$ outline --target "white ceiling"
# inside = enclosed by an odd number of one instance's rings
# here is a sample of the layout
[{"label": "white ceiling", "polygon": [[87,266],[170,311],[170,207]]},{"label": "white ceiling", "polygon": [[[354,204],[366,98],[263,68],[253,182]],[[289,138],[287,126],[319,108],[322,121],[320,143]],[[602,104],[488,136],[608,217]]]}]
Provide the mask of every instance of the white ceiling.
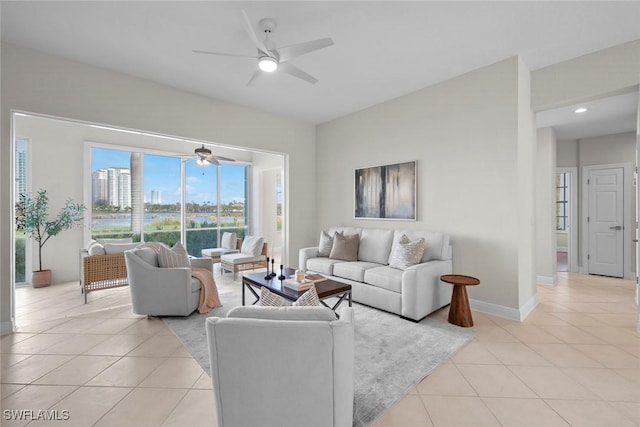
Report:
[{"label": "white ceiling", "polygon": [[[595,2],[591,1],[515,2],[349,1],[229,2],[214,1],[54,2],[1,1],[1,36],[4,41],[155,81],[207,96],[314,123],[321,123],[368,107],[518,54],[532,70],[632,40],[640,39],[640,2]],[[277,47],[332,36],[335,45],[292,60],[294,64],[319,79],[316,86],[277,72],[252,87],[246,86],[257,65],[250,59],[192,54],[192,48],[254,55],[255,50],[242,25],[240,9],[245,9],[255,26],[261,18],[268,17],[277,21],[278,27],[271,37]]]}]

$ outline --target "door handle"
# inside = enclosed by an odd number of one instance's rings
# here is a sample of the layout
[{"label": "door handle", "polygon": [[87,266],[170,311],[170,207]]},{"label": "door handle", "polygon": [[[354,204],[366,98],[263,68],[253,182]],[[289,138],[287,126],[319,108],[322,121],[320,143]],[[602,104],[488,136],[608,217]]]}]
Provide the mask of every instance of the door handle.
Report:
[{"label": "door handle", "polygon": [[611,231],[612,230],[622,230],[622,226],[618,225],[619,226],[613,226],[609,227]]}]

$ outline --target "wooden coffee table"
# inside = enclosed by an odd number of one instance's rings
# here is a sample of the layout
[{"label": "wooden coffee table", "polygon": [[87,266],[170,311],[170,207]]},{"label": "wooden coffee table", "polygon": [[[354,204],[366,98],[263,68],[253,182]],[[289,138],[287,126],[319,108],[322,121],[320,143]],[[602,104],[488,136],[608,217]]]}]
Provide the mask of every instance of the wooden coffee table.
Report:
[{"label": "wooden coffee table", "polygon": [[[292,302],[297,300],[306,290],[301,292],[285,287],[282,281],[277,278],[277,276],[267,280],[264,273],[259,274],[251,274],[243,275],[242,280],[242,305],[245,305],[245,289],[248,289],[256,299],[252,304],[253,306],[258,302],[260,297],[256,291],[263,287],[265,287],[274,293]],[[329,279],[315,283],[316,290],[321,303],[326,307],[330,308],[335,311],[342,302],[347,299],[349,306],[352,307],[351,292],[351,285],[346,284]],[[323,300],[331,297],[337,297],[338,301],[332,306],[327,305]],[[286,277],[290,277],[295,273],[295,269],[287,268],[282,272]]]},{"label": "wooden coffee table", "polygon": [[473,326],[473,323],[471,311],[466,290],[466,286],[474,286],[480,283],[479,279],[470,276],[450,274],[448,275],[442,275],[439,279],[445,282],[454,285],[449,312],[448,322],[463,327],[469,327]]}]

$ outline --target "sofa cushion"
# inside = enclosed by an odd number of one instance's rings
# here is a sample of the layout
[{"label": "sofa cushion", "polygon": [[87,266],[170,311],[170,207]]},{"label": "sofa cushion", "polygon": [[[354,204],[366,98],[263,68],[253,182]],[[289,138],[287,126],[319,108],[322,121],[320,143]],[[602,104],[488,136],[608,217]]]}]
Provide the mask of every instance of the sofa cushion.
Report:
[{"label": "sofa cushion", "polygon": [[388,263],[390,253],[394,234],[393,230],[373,229],[368,229],[366,228],[361,231],[360,238],[358,256],[358,261],[372,262],[384,265]]},{"label": "sofa cushion", "polygon": [[328,233],[323,230],[320,235],[318,250],[317,256],[322,257],[329,257],[333,246],[333,235],[329,235]]},{"label": "sofa cushion", "polygon": [[201,285],[201,281],[194,277],[191,277],[190,281],[191,293],[200,291]]},{"label": "sofa cushion", "polygon": [[329,258],[321,257],[317,258],[312,258],[308,259],[305,268],[319,273],[329,275],[333,275],[333,266],[344,261],[338,260],[334,260]]},{"label": "sofa cushion", "polygon": [[364,280],[367,284],[399,293],[401,293],[402,285],[402,279],[403,271],[387,266],[367,269],[364,276]]},{"label": "sofa cushion", "polygon": [[105,243],[103,246],[106,254],[122,253],[126,250],[135,249],[138,245],[138,243]]},{"label": "sofa cushion", "polygon": [[449,235],[441,232],[425,231],[399,230],[394,232],[393,246],[397,243],[403,235],[406,235],[409,239],[414,241],[424,237],[425,245],[425,250],[420,263],[423,263],[432,260],[444,260],[449,259],[449,251],[450,239]]},{"label": "sofa cushion", "polygon": [[380,267],[380,264],[367,262],[356,261],[352,262],[341,262],[334,265],[333,270],[333,275],[339,277],[356,281],[363,282],[365,281],[365,271],[372,268]]},{"label": "sofa cushion", "polygon": [[336,232],[333,238],[333,246],[329,258],[347,261],[357,261],[358,257],[359,235],[344,235],[343,232]]},{"label": "sofa cushion", "polygon": [[133,243],[133,238],[129,237],[130,238],[102,238],[96,239],[100,244],[104,245],[108,243]]},{"label": "sofa cushion", "polygon": [[389,258],[389,265],[394,268],[404,270],[419,263],[424,253],[425,249],[424,239],[422,238],[412,242],[406,235],[403,235],[399,241],[393,246],[393,249]]}]

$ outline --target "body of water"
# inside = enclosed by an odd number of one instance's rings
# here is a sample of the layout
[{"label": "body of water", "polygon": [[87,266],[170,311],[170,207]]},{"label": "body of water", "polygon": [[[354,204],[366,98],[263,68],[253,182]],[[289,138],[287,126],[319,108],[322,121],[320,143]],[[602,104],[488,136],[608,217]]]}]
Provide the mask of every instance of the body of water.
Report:
[{"label": "body of water", "polygon": [[[104,229],[130,227],[131,221],[131,214],[99,214],[92,217],[92,228],[94,231]],[[150,225],[157,221],[162,221],[166,219],[180,221],[180,212],[166,212],[164,213],[144,213],[144,225]],[[191,214],[187,214],[187,221],[192,221],[198,224],[205,222],[216,223],[216,216],[208,213],[203,213]],[[243,222],[243,217],[236,218],[227,216],[220,218],[223,223],[231,223],[235,221]]]}]

